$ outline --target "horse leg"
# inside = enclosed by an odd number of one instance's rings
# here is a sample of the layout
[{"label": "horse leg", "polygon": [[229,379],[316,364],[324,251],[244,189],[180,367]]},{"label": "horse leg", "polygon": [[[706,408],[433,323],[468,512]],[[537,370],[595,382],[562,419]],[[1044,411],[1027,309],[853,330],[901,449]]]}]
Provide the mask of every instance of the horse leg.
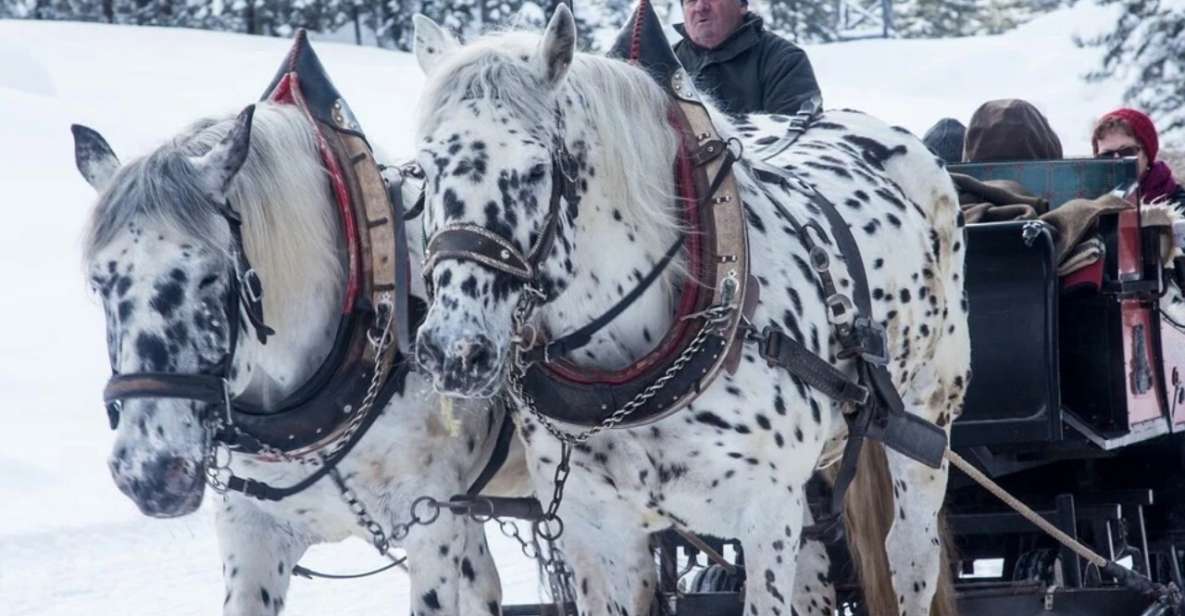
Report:
[{"label": "horse leg", "polygon": [[751,505],[741,535],[746,573],[745,609],[744,614],[778,616],[792,615],[793,595],[797,583],[805,581],[796,577],[803,525],[805,504],[798,496],[789,496],[758,505]]},{"label": "horse leg", "polygon": [[409,562],[411,615],[438,616],[448,615],[467,616],[488,614],[494,616],[501,614],[501,588],[499,576],[487,545],[482,525],[467,519],[443,512],[434,524],[413,529],[405,541]]},{"label": "horse leg", "polygon": [[[560,512],[564,519],[565,529],[560,541],[564,556],[572,570],[579,616],[645,616],[650,613],[656,588],[657,571],[649,547],[649,536],[639,520],[628,524],[612,525],[575,515],[564,516],[563,506]],[[564,504],[580,506],[574,502]]]},{"label": "horse leg", "polygon": [[[804,539],[799,550],[792,603],[792,613],[801,616],[829,616],[835,613],[835,590],[830,575],[830,559],[823,542],[812,539]],[[804,526],[814,523],[809,507],[804,507]]]},{"label": "horse leg", "polygon": [[279,614],[283,609],[293,567],[310,544],[309,540],[293,529],[291,525],[263,512],[245,497],[230,495],[216,513],[216,525],[223,565],[223,575],[226,592],[223,607],[224,616],[258,616],[262,614]]}]

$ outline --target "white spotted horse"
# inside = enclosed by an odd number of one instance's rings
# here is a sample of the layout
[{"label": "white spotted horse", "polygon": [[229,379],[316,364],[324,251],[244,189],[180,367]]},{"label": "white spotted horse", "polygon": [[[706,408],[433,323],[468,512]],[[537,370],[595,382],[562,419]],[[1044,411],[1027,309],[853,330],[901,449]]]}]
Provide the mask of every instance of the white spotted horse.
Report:
[{"label": "white spotted horse", "polygon": [[[581,614],[646,614],[652,602],[655,574],[646,535],[671,526],[742,540],[746,573],[745,614],[830,613],[834,606],[791,600],[806,516],[804,485],[813,471],[868,435],[885,441],[893,519],[884,543],[894,595],[868,613],[928,615],[941,574],[939,517],[948,471],[940,453],[970,377],[961,221],[952,184],[942,166],[913,135],[853,111],[821,111],[792,143],[782,143],[787,117],[755,115],[733,121],[702,101],[672,56],[646,65],[576,52],[573,16],[561,5],[541,36],[510,31],[463,45],[429,19],[416,16],[415,53],[427,76],[416,127],[417,161],[425,173],[425,275],[430,309],[416,336],[415,357],[438,391],[466,400],[508,394],[536,494],[551,494],[560,482],[561,547],[574,572]],[[614,47],[634,61],[638,47],[660,47],[647,2]],[[738,152],[739,147],[770,152],[769,166]],[[925,457],[907,441],[919,435],[929,439]]]},{"label": "white spotted horse", "polygon": [[415,525],[438,515],[420,496],[444,500],[474,485],[492,451],[501,411],[465,412],[454,427],[440,412],[428,382],[408,368],[392,336],[399,304],[394,299],[396,225],[376,164],[352,114],[329,83],[302,33],[265,100],[236,117],[201,120],[147,155],[122,165],[98,132],[74,126],[78,169],[99,194],[85,243],[86,271],[105,312],[112,377],[105,392],[116,436],[109,466],[117,486],[149,516],[169,518],[197,510],[207,482],[225,492],[215,510],[225,584],[224,615],[279,614],[298,561],[310,545],[358,536],[383,548],[401,544],[409,556],[412,614],[500,614],[500,584],[480,525],[462,516],[442,515],[431,525]]}]

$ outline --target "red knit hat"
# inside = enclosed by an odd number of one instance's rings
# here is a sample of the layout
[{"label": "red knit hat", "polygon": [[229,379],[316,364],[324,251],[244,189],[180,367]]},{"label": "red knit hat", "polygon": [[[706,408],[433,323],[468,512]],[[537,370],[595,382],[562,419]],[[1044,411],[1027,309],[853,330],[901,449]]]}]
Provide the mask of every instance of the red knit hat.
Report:
[{"label": "red knit hat", "polygon": [[[1111,119],[1118,119],[1123,121],[1131,130],[1135,138],[1147,156],[1149,162],[1156,161],[1159,145],[1157,131],[1151,119],[1145,114],[1137,110],[1128,108],[1120,108],[1103,116],[1095,126],[1099,126]],[[1097,129],[1092,136],[1092,149],[1096,155],[1098,152],[1098,141],[1101,136]]]}]

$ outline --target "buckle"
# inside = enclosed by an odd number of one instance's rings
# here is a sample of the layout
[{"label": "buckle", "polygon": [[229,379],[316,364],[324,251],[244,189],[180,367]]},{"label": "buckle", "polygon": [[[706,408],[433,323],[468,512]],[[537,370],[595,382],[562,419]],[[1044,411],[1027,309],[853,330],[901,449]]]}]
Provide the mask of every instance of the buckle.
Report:
[{"label": "buckle", "polygon": [[765,359],[770,366],[778,365],[782,341],[782,333],[771,326],[766,326],[761,332],[760,336],[757,340],[759,354]]},{"label": "buckle", "polygon": [[874,365],[883,366],[889,362],[886,331],[881,324],[867,317],[862,317],[856,320],[853,333],[855,340],[854,350],[867,362]]},{"label": "buckle", "polygon": [[263,296],[263,289],[261,281],[256,271],[252,268],[245,271],[241,277],[244,290],[245,289],[247,298],[251,303],[256,304],[262,300]]},{"label": "buckle", "polygon": [[843,326],[847,326],[852,324],[855,318],[855,314],[853,305],[850,299],[845,295],[836,293],[826,298],[825,303],[827,307],[827,317],[829,322],[834,325]]}]

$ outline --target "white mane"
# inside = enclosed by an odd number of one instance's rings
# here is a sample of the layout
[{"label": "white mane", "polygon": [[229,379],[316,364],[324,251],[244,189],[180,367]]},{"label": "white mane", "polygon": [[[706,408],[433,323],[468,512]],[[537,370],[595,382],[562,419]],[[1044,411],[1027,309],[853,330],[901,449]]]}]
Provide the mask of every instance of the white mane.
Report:
[{"label": "white mane", "polygon": [[585,127],[595,132],[600,145],[592,147],[595,158],[589,162],[595,167],[598,179],[619,191],[614,200],[625,218],[636,223],[635,233],[643,244],[668,242],[679,222],[672,209],[661,205],[674,203],[673,168],[679,140],[666,119],[671,100],[645,71],[622,61],[579,52],[562,85],[555,93],[548,90],[532,62],[541,37],[520,31],[484,36],[445,57],[441,65],[429,75],[420,104],[417,139],[421,139],[445,120],[442,110],[453,110],[477,103],[506,107],[529,127],[549,130],[548,143],[556,137],[552,115],[557,105],[570,102],[569,115],[585,113]]}]

